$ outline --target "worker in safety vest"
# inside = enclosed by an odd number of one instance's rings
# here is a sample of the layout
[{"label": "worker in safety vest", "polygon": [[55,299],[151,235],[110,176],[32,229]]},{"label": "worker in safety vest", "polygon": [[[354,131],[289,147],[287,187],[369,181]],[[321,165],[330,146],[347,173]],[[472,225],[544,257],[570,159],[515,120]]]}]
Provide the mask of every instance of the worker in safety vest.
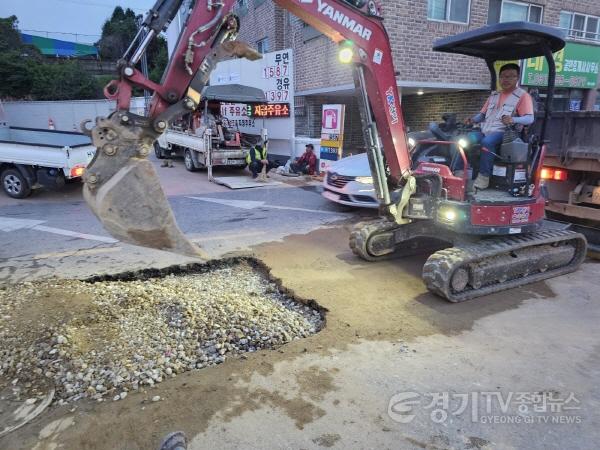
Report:
[{"label": "worker in safety vest", "polygon": [[267,158],[267,154],[266,141],[264,145],[257,144],[250,149],[246,157],[246,161],[248,165],[249,169],[252,173],[252,178],[255,179],[257,178],[259,173],[265,168],[265,171],[267,171],[269,162]]},{"label": "worker in safety vest", "polygon": [[[467,119],[467,123],[482,123],[481,133],[477,133],[474,137],[481,145],[480,167],[478,175],[473,184],[476,189],[486,189],[489,185],[497,150],[503,140],[504,133],[508,126],[515,124],[522,127],[534,123],[534,111],[532,97],[526,92],[517,86],[520,70],[518,64],[504,64],[499,70],[499,79],[501,91],[493,91],[479,113],[471,118]],[[459,161],[455,175],[459,176],[462,169],[462,161]]]}]

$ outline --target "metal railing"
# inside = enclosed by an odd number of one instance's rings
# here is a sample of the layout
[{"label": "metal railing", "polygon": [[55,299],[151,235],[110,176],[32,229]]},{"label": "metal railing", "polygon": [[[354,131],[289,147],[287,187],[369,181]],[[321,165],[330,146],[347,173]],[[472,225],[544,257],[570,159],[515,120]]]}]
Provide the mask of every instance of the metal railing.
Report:
[{"label": "metal railing", "polygon": [[559,28],[564,31],[567,38],[571,40],[585,41],[590,42],[596,42],[600,43],[600,33],[595,33],[576,29],[570,28]]}]

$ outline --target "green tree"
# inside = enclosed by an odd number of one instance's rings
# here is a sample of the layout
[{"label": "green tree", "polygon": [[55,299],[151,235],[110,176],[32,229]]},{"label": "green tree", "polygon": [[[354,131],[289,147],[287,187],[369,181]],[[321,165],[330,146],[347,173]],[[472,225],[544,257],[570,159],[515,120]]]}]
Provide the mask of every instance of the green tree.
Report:
[{"label": "green tree", "polygon": [[149,52],[148,61],[149,78],[154,82],[159,83],[166,67],[168,62],[168,53],[166,40],[160,36],[157,37],[151,45],[148,51]]},{"label": "green tree", "polygon": [[[125,52],[132,42],[136,35],[138,30],[138,23],[142,23],[142,17],[137,15],[129,8],[125,10],[121,7],[116,7],[111,16],[103,25],[101,38],[96,44],[99,49],[100,57],[104,59],[116,61],[123,56]],[[149,77],[152,81],[159,82],[161,78],[168,61],[166,40],[162,37],[158,36],[149,45],[146,52],[148,65]]]},{"label": "green tree", "polygon": [[[35,47],[23,43],[18,28],[18,20],[16,16],[0,19],[0,93],[0,98],[9,99],[58,100],[104,98],[102,90],[108,81],[106,76],[95,77],[86,72],[77,61],[60,61],[48,62]],[[141,17],[136,17],[132,10],[116,7],[111,16],[103,25],[101,39],[97,44],[101,57],[110,60],[116,60],[122,56],[131,43],[137,32],[137,23],[141,21]],[[167,48],[165,39],[160,36],[152,41],[147,50],[149,78],[155,82],[159,82],[167,62]],[[141,90],[136,89],[133,94],[141,96]]]},{"label": "green tree", "polygon": [[18,21],[16,16],[5,18],[0,18],[0,80],[0,97],[14,99],[51,100],[61,100],[101,98],[101,93],[94,77],[81,68],[77,61],[61,61],[54,63],[47,62],[36,48],[23,43],[18,28]]},{"label": "green tree", "polygon": [[85,71],[77,61],[67,61],[54,64],[45,64],[34,68],[33,73],[33,83],[31,91],[31,97],[38,100],[69,100],[101,98],[98,85],[94,77]]},{"label": "green tree", "polygon": [[137,32],[136,16],[132,9],[128,9],[124,11],[122,7],[116,6],[110,18],[104,23],[100,40],[96,44],[99,49],[100,57],[109,60],[117,60],[122,56],[134,38]]},{"label": "green tree", "polygon": [[0,18],[0,51],[1,53],[18,50],[23,45],[18,30],[18,18],[14,15],[7,18]]},{"label": "green tree", "polygon": [[28,96],[33,84],[33,76],[32,71],[36,64],[39,64],[42,59],[39,51],[35,47],[23,44],[18,29],[18,18],[14,15],[7,18],[0,18],[0,81],[0,97],[5,98],[23,98]]}]

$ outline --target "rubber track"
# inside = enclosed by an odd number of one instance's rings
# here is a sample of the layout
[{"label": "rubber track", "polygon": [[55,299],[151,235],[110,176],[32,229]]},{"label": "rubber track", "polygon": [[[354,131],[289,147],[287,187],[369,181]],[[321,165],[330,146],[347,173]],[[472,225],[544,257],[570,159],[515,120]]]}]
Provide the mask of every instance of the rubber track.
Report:
[{"label": "rubber track", "polygon": [[369,253],[367,249],[367,245],[369,238],[380,232],[386,232],[400,226],[386,219],[373,220],[375,221],[360,222],[355,225],[351,233],[349,244],[354,254],[367,261],[379,261],[398,257],[393,252],[382,256],[374,256]]},{"label": "rubber track", "polygon": [[[575,232],[562,230],[551,230],[517,236],[490,238],[475,243],[457,246],[439,251],[430,256],[423,268],[423,279],[430,291],[452,302],[458,302],[554,277],[575,271],[586,257],[586,241],[583,235]],[[516,250],[541,245],[545,245],[570,240],[575,240],[575,255],[568,265],[541,273],[535,273],[528,276],[507,281],[503,283],[497,283],[458,293],[453,293],[450,286],[450,282],[456,269],[472,262],[477,262]]]},{"label": "rubber track", "polygon": [[369,253],[367,246],[369,239],[380,233],[386,233],[407,225],[399,225],[386,219],[381,219],[377,220],[357,223],[351,232],[349,245],[355,255],[368,261],[379,261],[399,258],[427,253],[430,254],[446,246],[434,241],[425,236],[418,236],[404,242],[396,243],[392,252],[381,256],[375,256]]}]

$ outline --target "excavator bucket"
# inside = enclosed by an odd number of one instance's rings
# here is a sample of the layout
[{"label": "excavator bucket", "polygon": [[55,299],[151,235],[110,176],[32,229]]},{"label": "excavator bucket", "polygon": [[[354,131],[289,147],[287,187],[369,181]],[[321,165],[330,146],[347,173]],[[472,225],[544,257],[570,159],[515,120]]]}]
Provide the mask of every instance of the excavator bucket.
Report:
[{"label": "excavator bucket", "polygon": [[[127,243],[208,259],[201,249],[189,240],[178,227],[153,165],[147,158],[159,133],[152,127],[152,118],[137,115],[119,109],[106,118],[97,117],[95,127],[89,130],[83,122],[81,129],[91,137],[97,151],[84,176],[84,198],[92,210],[112,236]],[[238,41],[225,41],[216,46],[203,62],[203,69],[197,72],[190,86],[199,92],[207,84],[210,72],[217,62],[229,56],[243,57],[252,60],[260,59],[261,55],[245,43]]]},{"label": "excavator bucket", "polygon": [[206,259],[206,255],[182,233],[176,222],[153,165],[147,158],[157,134],[152,131],[148,118],[121,111],[117,111],[107,118],[97,118],[96,125],[90,133],[97,152],[84,177],[84,198],[92,210],[112,236],[124,242]]}]

